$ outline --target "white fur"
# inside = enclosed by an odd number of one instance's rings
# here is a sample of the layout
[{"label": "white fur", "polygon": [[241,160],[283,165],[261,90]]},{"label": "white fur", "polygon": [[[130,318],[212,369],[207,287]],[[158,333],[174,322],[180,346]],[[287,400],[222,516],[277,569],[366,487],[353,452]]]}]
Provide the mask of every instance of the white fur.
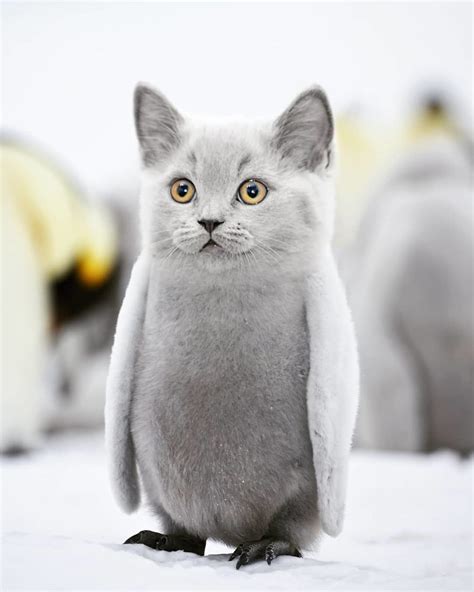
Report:
[{"label": "white fur", "polygon": [[134,452],[130,434],[129,419],[130,402],[132,394],[135,358],[144,318],[149,272],[149,255],[145,249],[139,256],[133,268],[130,280],[118,319],[106,388],[106,407],[105,412],[106,426],[106,444],[110,466],[110,472],[113,489],[117,502],[124,511],[131,512],[138,507],[140,500],[140,492]]},{"label": "white fur", "polygon": [[332,254],[328,249],[319,262],[318,271],[307,278],[307,319],[310,336],[310,372],[308,380],[308,417],[318,491],[318,504],[323,531],[332,536],[336,536],[341,532],[343,523],[349,454],[358,406],[359,386],[359,375],[357,353],[352,322],[344,291]]}]

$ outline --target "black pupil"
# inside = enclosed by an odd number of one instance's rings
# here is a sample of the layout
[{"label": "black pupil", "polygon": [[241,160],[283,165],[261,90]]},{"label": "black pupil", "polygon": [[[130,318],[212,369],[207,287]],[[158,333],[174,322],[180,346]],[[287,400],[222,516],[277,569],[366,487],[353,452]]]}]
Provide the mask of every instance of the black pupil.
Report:
[{"label": "black pupil", "polygon": [[259,190],[259,189],[256,183],[252,183],[247,186],[247,194],[250,198],[254,199],[258,196]]},{"label": "black pupil", "polygon": [[178,195],[182,198],[186,197],[189,191],[189,186],[187,183],[183,182],[179,184],[177,190]]}]

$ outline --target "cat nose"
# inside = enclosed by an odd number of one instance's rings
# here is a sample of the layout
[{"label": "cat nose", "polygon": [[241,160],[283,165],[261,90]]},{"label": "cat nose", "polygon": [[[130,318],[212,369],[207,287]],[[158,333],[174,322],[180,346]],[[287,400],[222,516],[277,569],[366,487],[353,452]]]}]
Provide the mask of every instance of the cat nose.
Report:
[{"label": "cat nose", "polygon": [[215,220],[198,220],[198,223],[204,227],[207,231],[210,235],[214,229],[219,225],[223,223],[223,221]]}]

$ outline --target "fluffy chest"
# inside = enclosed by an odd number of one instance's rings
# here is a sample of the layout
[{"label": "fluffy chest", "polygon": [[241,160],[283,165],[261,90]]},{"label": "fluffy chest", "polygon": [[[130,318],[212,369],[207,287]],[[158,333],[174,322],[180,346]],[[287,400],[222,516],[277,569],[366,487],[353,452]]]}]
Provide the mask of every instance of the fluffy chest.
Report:
[{"label": "fluffy chest", "polygon": [[151,281],[142,345],[139,351],[132,408],[132,431],[142,475],[150,495],[159,490],[159,500],[171,514],[179,517],[197,504],[196,517],[202,514],[202,501],[214,496],[217,504],[225,498],[260,506],[274,491],[276,507],[288,495],[301,472],[311,473],[311,447],[308,433],[306,403],[306,383],[309,364],[309,348],[302,288],[298,283],[281,283],[270,286],[232,286],[207,285],[185,289]]},{"label": "fluffy chest", "polygon": [[183,287],[154,280],[152,276],[150,285],[142,345],[138,357],[133,407],[132,430],[142,438],[146,432],[160,442],[160,455],[172,458],[174,466],[187,467],[205,456],[208,466],[223,466],[232,458],[245,465],[245,448],[271,452],[276,440],[280,440],[279,456],[293,464],[307,447],[306,390],[309,350],[302,288],[297,282],[268,285],[204,284]]},{"label": "fluffy chest", "polygon": [[140,359],[140,374],[144,373],[152,380],[159,380],[162,393],[184,396],[189,401],[209,397],[216,403],[217,390],[224,389],[228,398],[244,396],[246,387],[258,387],[268,395],[270,390],[281,391],[280,383],[305,377],[307,369],[308,345],[302,284],[297,281],[260,282],[246,283],[244,279],[232,283],[203,281],[196,284],[182,285],[151,276]]}]

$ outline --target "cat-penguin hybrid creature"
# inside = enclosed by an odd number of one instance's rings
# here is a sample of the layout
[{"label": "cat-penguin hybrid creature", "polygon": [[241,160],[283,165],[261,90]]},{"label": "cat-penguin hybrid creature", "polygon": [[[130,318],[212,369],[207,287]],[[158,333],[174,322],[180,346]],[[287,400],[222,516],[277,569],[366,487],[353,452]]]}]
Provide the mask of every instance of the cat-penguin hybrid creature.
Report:
[{"label": "cat-penguin hybrid creature", "polygon": [[270,563],[277,555],[299,555],[317,540],[322,530],[333,537],[340,533],[343,521],[349,455],[358,401],[358,363],[352,320],[330,246],[334,218],[333,173],[333,119],[325,93],[317,86],[302,93],[276,121],[270,124],[198,123],[181,115],[162,95],[144,84],[135,91],[135,119],[143,166],[140,202],[143,247],[134,267],[118,321],[107,386],[106,439],[114,492],[120,506],[129,513],[138,507],[142,493],[160,520],[164,533],[143,531],[125,541],[168,551],[181,550],[204,554],[206,539],[215,539],[236,547],[237,567],[262,559]]}]

